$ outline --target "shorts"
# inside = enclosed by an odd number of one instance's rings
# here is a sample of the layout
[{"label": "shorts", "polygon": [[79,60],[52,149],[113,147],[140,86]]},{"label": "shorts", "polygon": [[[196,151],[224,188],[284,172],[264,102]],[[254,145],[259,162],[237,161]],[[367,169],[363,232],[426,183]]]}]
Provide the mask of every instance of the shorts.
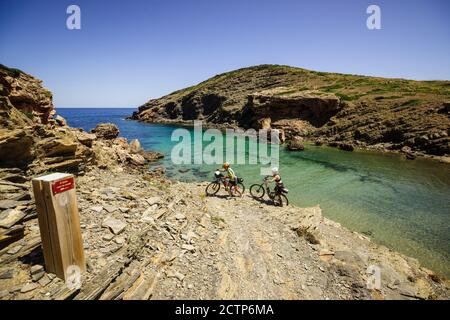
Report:
[{"label": "shorts", "polygon": [[274,190],[275,188],[275,192],[280,193],[282,193],[283,188],[284,190],[284,185],[282,184],[276,184]]}]

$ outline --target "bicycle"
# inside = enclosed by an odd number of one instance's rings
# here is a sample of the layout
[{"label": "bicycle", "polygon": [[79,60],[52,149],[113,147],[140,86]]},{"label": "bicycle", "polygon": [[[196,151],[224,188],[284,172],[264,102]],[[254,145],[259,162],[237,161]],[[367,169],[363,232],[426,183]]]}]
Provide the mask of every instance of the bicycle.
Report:
[{"label": "bicycle", "polygon": [[207,196],[211,196],[216,195],[218,191],[219,191],[222,184],[226,190],[229,187],[230,192],[232,196],[242,196],[245,190],[245,187],[243,183],[243,179],[241,178],[237,178],[237,185],[238,187],[236,191],[235,187],[229,183],[227,176],[226,178],[218,169],[214,174],[214,178],[212,182],[206,187],[205,191]]},{"label": "bicycle", "polygon": [[286,195],[284,195],[288,193],[288,189],[284,188],[278,191],[276,189],[271,190],[269,185],[269,181],[268,181],[271,176],[267,176],[263,178],[263,184],[255,184],[251,185],[250,189],[250,193],[253,197],[258,199],[262,199],[267,192],[269,198],[271,199],[275,206],[280,206],[289,205],[289,201]]}]

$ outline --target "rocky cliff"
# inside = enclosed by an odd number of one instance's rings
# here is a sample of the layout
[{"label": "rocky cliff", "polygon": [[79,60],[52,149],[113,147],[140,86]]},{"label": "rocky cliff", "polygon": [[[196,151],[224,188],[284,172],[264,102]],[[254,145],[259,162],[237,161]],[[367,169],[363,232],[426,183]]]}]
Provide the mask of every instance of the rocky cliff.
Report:
[{"label": "rocky cliff", "polygon": [[95,165],[101,167],[109,167],[126,162],[136,165],[143,165],[149,160],[155,160],[161,154],[144,152],[136,141],[133,149],[124,138],[118,138],[119,131],[117,127],[111,124],[104,124],[97,127],[93,133],[87,133],[82,130],[68,127],[62,117],[56,116],[52,101],[52,93],[41,86],[41,81],[17,69],[10,69],[0,64],[0,168],[4,167],[3,172],[8,172],[8,168],[13,171],[17,169],[31,175],[46,172],[58,171],[73,172],[84,172],[88,165]]},{"label": "rocky cliff", "polygon": [[450,140],[449,136],[450,120],[450,81],[416,81],[319,72],[285,66],[271,65],[263,65],[241,69],[218,75],[195,86],[174,92],[161,98],[148,101],[133,114],[132,119],[149,122],[190,124],[194,119],[201,119],[214,126],[238,126],[246,128],[274,128],[284,130],[287,138],[300,137],[337,146],[373,148],[383,150],[401,150],[410,153],[444,156],[450,154]]},{"label": "rocky cliff", "polygon": [[[1,111],[3,115],[10,114],[13,106],[29,118],[38,123],[47,123],[49,117],[54,109],[52,101],[52,93],[41,86],[43,82],[27,74],[20,70],[9,68],[0,64],[0,102],[2,105]],[[3,126],[5,124],[5,118],[2,117]],[[17,116],[12,118],[18,120]]]}]

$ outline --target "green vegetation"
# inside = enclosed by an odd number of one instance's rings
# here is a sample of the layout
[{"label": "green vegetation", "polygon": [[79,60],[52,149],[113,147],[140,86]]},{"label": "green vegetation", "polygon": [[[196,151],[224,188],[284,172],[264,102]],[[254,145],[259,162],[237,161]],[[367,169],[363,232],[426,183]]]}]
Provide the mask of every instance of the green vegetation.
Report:
[{"label": "green vegetation", "polygon": [[[237,108],[242,105],[248,95],[258,92],[278,88],[274,94],[278,96],[287,96],[294,95],[303,91],[311,90],[320,95],[331,93],[336,95],[343,101],[351,101],[355,102],[361,99],[376,101],[387,101],[408,97],[412,100],[419,98],[425,101],[429,99],[450,99],[450,81],[420,81],[390,78],[384,78],[359,75],[333,73],[313,71],[281,65],[260,65],[240,69],[216,75],[207,80],[181,90],[176,91],[164,97],[164,101],[177,101],[197,91],[213,92],[226,97],[234,103],[227,102],[223,106]],[[282,87],[287,89],[280,89]]]},{"label": "green vegetation", "polygon": [[46,96],[46,97],[51,99],[52,97],[52,93],[50,91],[46,90],[42,93]]},{"label": "green vegetation", "polygon": [[222,217],[218,216],[211,216],[211,221],[214,225],[219,226],[226,223],[224,219]]},{"label": "green vegetation", "polygon": [[329,75],[325,72],[310,71],[312,72],[312,73],[317,75],[320,76],[326,76]]},{"label": "green vegetation", "polygon": [[400,105],[403,107],[406,106],[416,106],[420,104],[421,102],[421,100],[417,99],[412,99],[407,101]]},{"label": "green vegetation", "polygon": [[34,116],[32,112],[23,112],[24,115],[28,118],[32,120],[34,119]]},{"label": "green vegetation", "polygon": [[334,93],[343,101],[352,101],[357,100],[363,96],[366,94],[346,95],[348,94],[338,93]]},{"label": "green vegetation", "polygon": [[2,64],[0,64],[0,69],[1,69],[7,72],[8,75],[14,77],[18,77],[21,73],[25,73],[21,70],[16,68],[11,68],[7,67]]},{"label": "green vegetation", "polygon": [[401,96],[378,96],[373,99],[378,100],[385,100],[396,99],[400,99],[403,97]]},{"label": "green vegetation", "polygon": [[338,89],[342,89],[344,86],[342,84],[336,83],[338,84],[334,84],[329,86],[322,87],[321,90],[327,92],[334,92]]}]

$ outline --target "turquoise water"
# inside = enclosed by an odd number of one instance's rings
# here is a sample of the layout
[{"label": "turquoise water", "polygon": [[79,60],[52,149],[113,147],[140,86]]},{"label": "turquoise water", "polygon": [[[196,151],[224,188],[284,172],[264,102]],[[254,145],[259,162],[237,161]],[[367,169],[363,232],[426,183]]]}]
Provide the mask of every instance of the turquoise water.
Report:
[{"label": "turquoise water", "polygon": [[[390,155],[364,151],[346,152],[332,148],[307,145],[304,152],[293,153],[282,149],[280,153],[280,170],[283,180],[290,191],[288,197],[292,203],[302,207],[320,204],[325,216],[340,223],[350,229],[367,234],[375,241],[410,256],[418,258],[422,264],[450,278],[450,166],[432,161],[422,160],[408,161],[397,155]],[[168,175],[175,179],[187,181],[210,180],[217,165],[207,166],[174,166],[170,158],[171,149],[177,143],[170,140],[174,126],[147,124],[124,120],[134,109],[58,109],[59,113],[66,118],[71,126],[89,130],[100,122],[112,122],[118,125],[123,136],[129,139],[138,138],[146,149],[156,150],[166,153],[166,158],[160,162],[166,167]],[[260,181],[259,166],[245,165],[235,165],[234,170],[244,178],[247,188],[252,183]]]}]

